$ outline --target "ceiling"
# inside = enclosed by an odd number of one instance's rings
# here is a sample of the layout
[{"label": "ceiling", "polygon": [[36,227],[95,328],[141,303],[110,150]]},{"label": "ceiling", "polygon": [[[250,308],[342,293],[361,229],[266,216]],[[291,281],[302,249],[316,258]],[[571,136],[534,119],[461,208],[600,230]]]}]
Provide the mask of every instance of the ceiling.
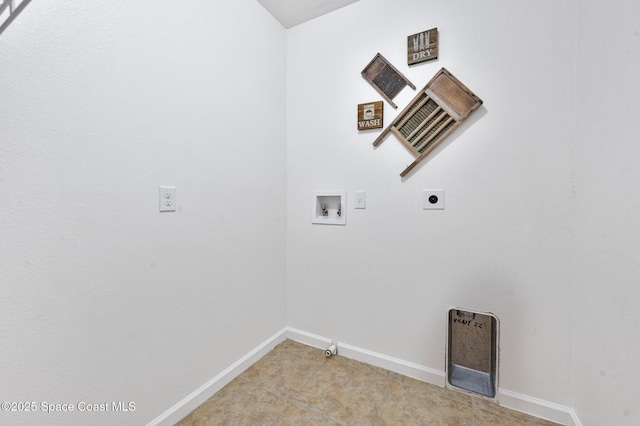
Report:
[{"label": "ceiling", "polygon": [[331,12],[360,0],[256,0],[287,29]]}]

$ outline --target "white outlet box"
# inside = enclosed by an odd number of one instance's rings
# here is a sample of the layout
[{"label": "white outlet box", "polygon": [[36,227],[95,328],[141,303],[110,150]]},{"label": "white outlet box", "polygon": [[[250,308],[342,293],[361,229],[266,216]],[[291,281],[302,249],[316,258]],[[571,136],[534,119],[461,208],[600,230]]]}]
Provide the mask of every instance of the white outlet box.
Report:
[{"label": "white outlet box", "polygon": [[444,200],[445,202],[444,193],[444,189],[436,189],[432,190],[423,190],[423,210],[432,210],[434,209],[439,210],[443,210],[445,207]]},{"label": "white outlet box", "polygon": [[176,212],[176,186],[159,186],[159,212]]}]

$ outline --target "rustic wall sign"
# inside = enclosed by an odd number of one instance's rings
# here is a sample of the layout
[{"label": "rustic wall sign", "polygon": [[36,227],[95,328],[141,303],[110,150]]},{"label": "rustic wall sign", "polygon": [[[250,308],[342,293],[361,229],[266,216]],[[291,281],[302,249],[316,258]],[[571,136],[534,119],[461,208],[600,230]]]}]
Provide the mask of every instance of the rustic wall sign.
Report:
[{"label": "rustic wall sign", "polygon": [[392,65],[379,53],[378,53],[362,72],[363,77],[395,108],[397,107],[392,100],[407,84],[415,91],[416,87],[409,80]]},{"label": "rustic wall sign", "polygon": [[358,104],[358,130],[374,129],[383,127],[383,101],[377,101],[373,102],[369,102],[364,104]]},{"label": "rustic wall sign", "polygon": [[433,148],[455,129],[475,110],[484,102],[472,92],[448,71],[443,67],[427,84],[424,88],[381,134],[374,142],[373,146],[379,146],[389,132],[393,132],[417,159],[399,175],[403,177],[431,152]]},{"label": "rustic wall sign", "polygon": [[432,60],[437,59],[438,55],[438,32],[437,27],[423,32],[408,36],[407,44],[408,48],[408,52],[407,56],[408,60],[408,65],[412,65]]}]

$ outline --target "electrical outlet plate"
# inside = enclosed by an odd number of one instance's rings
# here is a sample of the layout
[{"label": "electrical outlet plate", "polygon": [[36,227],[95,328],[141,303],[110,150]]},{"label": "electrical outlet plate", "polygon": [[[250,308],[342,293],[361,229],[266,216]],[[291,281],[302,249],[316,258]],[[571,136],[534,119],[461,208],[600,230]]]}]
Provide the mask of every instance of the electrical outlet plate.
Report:
[{"label": "electrical outlet plate", "polygon": [[159,212],[176,212],[176,186],[159,186]]},{"label": "electrical outlet plate", "polygon": [[423,190],[423,210],[444,210],[445,207],[444,202],[444,189],[435,189],[433,190]]}]

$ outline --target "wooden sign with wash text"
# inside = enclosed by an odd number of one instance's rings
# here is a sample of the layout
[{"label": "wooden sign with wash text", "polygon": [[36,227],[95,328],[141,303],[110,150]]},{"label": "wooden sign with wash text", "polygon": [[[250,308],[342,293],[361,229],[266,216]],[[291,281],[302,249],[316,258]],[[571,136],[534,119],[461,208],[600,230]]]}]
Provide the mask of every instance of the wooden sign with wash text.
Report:
[{"label": "wooden sign with wash text", "polygon": [[362,104],[358,104],[358,130],[363,130],[381,128],[383,127],[383,101],[376,101]]},{"label": "wooden sign with wash text", "polygon": [[408,61],[408,65],[412,65],[423,62],[437,59],[438,55],[438,31],[436,27],[432,29],[408,36],[407,44],[408,48],[408,52],[407,57]]}]

